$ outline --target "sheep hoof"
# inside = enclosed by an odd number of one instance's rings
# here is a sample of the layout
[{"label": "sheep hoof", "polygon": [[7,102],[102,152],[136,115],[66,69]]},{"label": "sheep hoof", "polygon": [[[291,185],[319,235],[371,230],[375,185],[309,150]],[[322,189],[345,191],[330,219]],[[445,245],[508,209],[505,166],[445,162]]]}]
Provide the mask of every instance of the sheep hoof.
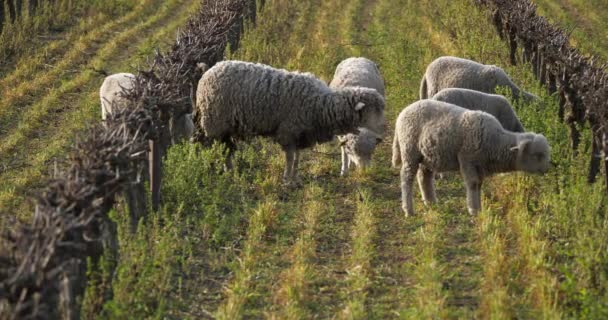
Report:
[{"label": "sheep hoof", "polygon": [[469,214],[472,216],[476,216],[478,214],[479,210],[477,209],[472,208],[468,208]]},{"label": "sheep hoof", "polygon": [[411,211],[404,207],[402,208],[405,214],[405,217],[408,218],[410,216],[414,216],[415,214],[413,210],[411,210]]}]

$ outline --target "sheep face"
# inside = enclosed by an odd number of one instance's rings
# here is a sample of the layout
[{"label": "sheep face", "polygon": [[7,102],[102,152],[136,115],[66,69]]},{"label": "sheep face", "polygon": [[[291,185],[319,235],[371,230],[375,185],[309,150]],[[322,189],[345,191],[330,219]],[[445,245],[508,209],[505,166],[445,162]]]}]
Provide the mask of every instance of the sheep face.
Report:
[{"label": "sheep face", "polygon": [[534,134],[532,137],[526,137],[519,142],[517,146],[511,149],[513,152],[517,152],[516,163],[517,169],[525,172],[543,174],[549,171],[551,160],[550,154],[551,149],[545,137],[541,135]]},{"label": "sheep face", "polygon": [[359,134],[349,134],[340,142],[345,149],[351,160],[358,166],[364,168],[370,165],[372,154],[377,144],[382,141],[382,137],[365,128],[359,128]]},{"label": "sheep face", "polygon": [[359,113],[361,121],[359,126],[370,130],[381,135],[384,133],[386,124],[385,115],[384,116],[385,100],[375,89],[357,87],[345,90],[352,90],[354,101],[355,111]]}]

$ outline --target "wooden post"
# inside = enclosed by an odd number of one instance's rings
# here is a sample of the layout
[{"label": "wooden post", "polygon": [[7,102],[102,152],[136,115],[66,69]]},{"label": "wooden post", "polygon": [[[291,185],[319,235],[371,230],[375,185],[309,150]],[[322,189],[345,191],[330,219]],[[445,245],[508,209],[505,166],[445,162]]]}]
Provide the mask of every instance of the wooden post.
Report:
[{"label": "wooden post", "polygon": [[23,16],[23,9],[22,0],[13,0],[15,1],[15,5],[16,17],[20,17]]},{"label": "wooden post", "polygon": [[517,64],[517,43],[515,31],[513,29],[509,28],[509,33],[508,37],[510,53],[510,62],[513,66]]},{"label": "wooden post", "polygon": [[33,17],[35,14],[36,10],[38,6],[38,0],[28,0],[28,13],[30,17]]},{"label": "wooden post", "polygon": [[599,133],[592,130],[592,146],[590,162],[589,167],[589,171],[587,181],[589,183],[594,183],[598,174],[600,170],[602,154],[602,150],[600,150],[600,140]]},{"label": "wooden post", "polygon": [[602,135],[603,145],[603,155],[605,163],[605,175],[606,189],[607,194],[608,192],[608,132],[607,134],[605,130]]},{"label": "wooden post", "polygon": [[4,26],[5,16],[5,5],[4,0],[0,0],[0,33],[1,35]]},{"label": "wooden post", "polygon": [[162,176],[161,169],[161,154],[159,142],[156,140],[149,140],[150,151],[149,156],[149,165],[150,185],[152,201],[152,210],[156,211],[159,207],[160,201],[161,177]]},{"label": "wooden post", "polygon": [[8,4],[9,16],[10,22],[8,20],[7,23],[13,23],[14,23],[16,18],[16,13],[15,6],[13,2],[13,0],[8,0],[7,3]]}]

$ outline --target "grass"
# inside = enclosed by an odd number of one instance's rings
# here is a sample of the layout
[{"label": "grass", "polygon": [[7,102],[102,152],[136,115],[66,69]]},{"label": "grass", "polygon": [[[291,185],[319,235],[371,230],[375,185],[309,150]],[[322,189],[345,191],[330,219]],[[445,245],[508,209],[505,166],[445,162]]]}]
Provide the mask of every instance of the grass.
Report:
[{"label": "grass", "polygon": [[[175,11],[183,13],[192,12],[198,7],[198,2],[187,3],[172,0],[161,6],[158,11],[138,23],[122,25],[120,32],[115,34],[83,60],[86,64],[79,66],[59,63],[58,68],[66,70],[72,67],[81,68],[79,73],[52,72],[51,78],[60,74],[62,79],[56,87],[44,92],[35,101],[29,102],[20,110],[14,106],[4,120],[11,124],[0,139],[0,147],[3,151],[0,157],[6,168],[0,175],[7,183],[0,187],[0,207],[4,210],[20,208],[25,212],[29,206],[23,203],[24,192],[40,185],[41,180],[48,174],[46,169],[56,156],[60,154],[73,139],[74,132],[81,130],[98,118],[98,87],[103,79],[89,68],[95,67],[121,70],[130,69],[135,65],[142,62],[142,58],[164,39],[170,38],[177,28],[185,23],[188,15],[184,14],[167,24],[167,20],[171,18]],[[77,56],[79,51],[77,46],[68,56]],[[130,17],[137,21],[145,16],[147,9],[139,18]],[[129,42],[129,48],[122,49]],[[138,37],[138,41],[131,40]]]},{"label": "grass", "polygon": [[350,265],[347,271],[348,276],[346,280],[349,284],[346,295],[347,299],[346,305],[341,316],[345,319],[367,319],[369,315],[367,300],[368,293],[371,283],[372,262],[375,254],[374,241],[377,236],[376,223],[374,215],[374,206],[370,191],[361,192],[359,191],[355,197],[360,197],[357,203],[357,209],[354,217],[351,243],[352,251],[350,259]]},{"label": "grass", "polygon": [[[371,168],[339,178],[340,157],[335,142],[302,153],[301,169],[303,188],[288,188],[280,183],[284,157],[279,147],[265,138],[239,144],[235,171],[222,171],[223,155],[219,146],[203,150],[198,146],[182,145],[172,148],[165,166],[164,207],[132,237],[121,231],[128,226],[120,205],[115,213],[122,240],[113,298],[98,302],[102,284],[90,288],[89,310],[100,310],[105,318],[224,318],[316,318],[371,319],[447,318],[452,319],[571,318],[598,319],[608,317],[608,225],[604,185],[585,183],[589,144],[584,143],[578,156],[569,149],[567,128],[557,119],[557,101],[538,86],[526,65],[508,66],[508,47],[499,40],[486,14],[470,1],[344,0],[312,1],[270,0],[259,13],[256,27],[248,26],[238,51],[229,53],[230,58],[266,63],[277,67],[309,71],[329,82],[336,65],[344,58],[361,54],[377,62],[385,79],[389,128],[385,141],[378,146]],[[398,170],[389,167],[394,118],[404,107],[417,100],[420,78],[427,64],[440,55],[454,55],[504,67],[517,84],[541,96],[542,102],[516,108],[526,129],[544,134],[549,139],[557,167],[545,176],[514,174],[497,175],[484,182],[481,214],[472,218],[466,211],[463,181],[457,174],[437,182],[438,204],[428,207],[415,197],[416,216],[405,218],[401,210]],[[21,208],[22,193],[44,176],[48,163],[69,143],[73,131],[97,116],[96,77],[84,70],[92,66],[123,70],[184,22],[169,20],[176,15],[171,7],[140,16],[144,20],[129,26],[100,45],[82,43],[95,49],[92,62],[67,62],[82,71],[67,77],[62,71],[48,77],[63,80],[49,91],[22,98],[24,113],[13,111],[15,122],[0,141],[0,151],[21,150],[30,169],[5,172],[0,178],[9,182],[0,192],[1,208]],[[601,28],[603,10],[588,15],[579,9],[577,18],[589,21],[591,28]],[[131,34],[145,34],[135,47],[121,51],[118,44],[131,39]],[[48,112],[62,109],[59,102],[78,101],[74,108],[57,117]],[[38,71],[16,69],[14,79],[29,79]],[[575,36],[578,46],[592,43],[596,35],[589,33],[587,38]],[[46,122],[62,124],[62,130],[40,129]],[[113,61],[116,51],[127,61]],[[82,93],[76,92],[77,81],[83,81]],[[185,13],[193,9],[183,3],[179,7]],[[38,142],[32,138],[38,131],[43,135]],[[32,124],[17,124],[24,119],[33,119]],[[574,7],[583,2],[567,1]],[[34,157],[24,151],[37,150]]]},{"label": "grass", "polygon": [[[32,54],[39,53],[39,43],[49,41],[46,39],[60,38],[71,35],[74,31],[87,32],[97,24],[113,17],[121,16],[133,9],[137,3],[137,0],[110,0],[104,1],[62,0],[50,2],[40,2],[35,12],[29,12],[26,1],[21,1],[23,8],[17,8],[21,14],[11,23],[8,14],[8,10],[4,10],[6,16],[0,34],[0,58],[3,62],[0,66],[0,75],[11,69],[11,64],[22,58],[26,58]],[[39,41],[30,41],[34,37]]]},{"label": "grass", "polygon": [[535,1],[539,13],[569,32],[572,43],[584,53],[597,55],[605,61],[608,57],[608,34],[606,31],[608,27],[608,6],[605,1],[597,0],[557,0],[553,1],[543,0]]}]

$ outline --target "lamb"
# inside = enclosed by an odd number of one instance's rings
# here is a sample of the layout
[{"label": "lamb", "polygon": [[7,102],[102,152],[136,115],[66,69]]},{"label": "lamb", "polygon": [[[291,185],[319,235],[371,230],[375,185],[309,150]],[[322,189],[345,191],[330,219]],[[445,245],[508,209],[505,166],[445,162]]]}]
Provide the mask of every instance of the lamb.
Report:
[{"label": "lamb", "polygon": [[469,110],[477,110],[484,111],[494,116],[506,130],[517,132],[524,132],[524,129],[513,108],[505,97],[500,95],[490,94],[468,89],[454,88],[448,88],[440,91],[432,97],[433,100],[442,101],[462,107]]},{"label": "lamb", "polygon": [[[123,91],[130,90],[134,87],[135,79],[135,75],[128,73],[118,73],[106,77],[100,89],[100,95],[102,111],[102,119],[105,120],[108,115],[112,113],[113,108],[122,107],[126,107],[127,101],[123,95]],[[171,137],[171,143],[176,143],[181,140],[189,138],[194,132],[194,125],[191,113],[186,113],[176,117],[172,117],[170,125]]]},{"label": "lamb", "polygon": [[[352,57],[344,60],[337,66],[334,76],[330,84],[331,88],[337,89],[349,87],[364,87],[376,89],[383,97],[385,92],[384,81],[376,64],[371,60],[361,57]],[[382,141],[382,136],[369,130],[362,128],[358,134],[351,133],[346,135],[338,136],[341,148],[342,159],[341,176],[346,175],[351,166],[355,165],[361,167],[366,167],[371,161],[371,156],[377,144]]]},{"label": "lamb", "polygon": [[433,100],[420,100],[407,107],[400,113],[396,122],[392,163],[395,168],[402,162],[401,172],[402,206],[406,216],[414,214],[412,184],[416,173],[424,202],[428,204],[436,201],[433,179],[434,172],[461,171],[467,192],[467,201],[468,211],[474,215],[481,209],[481,199],[480,192],[483,179],[496,173],[518,171],[543,174],[547,172],[550,166],[550,147],[545,137],[531,132],[517,133],[505,130],[494,116],[484,112],[468,110],[455,105]]},{"label": "lamb", "polygon": [[511,89],[512,94],[515,98],[522,96],[525,101],[530,102],[538,99],[538,97],[522,90],[516,85],[512,81],[503,69],[494,65],[486,65],[470,60],[448,56],[444,56],[435,60],[428,66],[424,75],[421,81],[420,92],[420,99],[427,99],[433,96],[441,90],[447,88],[463,88],[470,89],[487,93],[495,93],[497,86],[505,86]]},{"label": "lamb", "polygon": [[331,141],[335,135],[344,134],[357,131],[357,127],[363,127],[376,132],[382,132],[385,123],[384,112],[384,98],[375,89],[356,87],[349,87],[341,89],[331,89],[322,81],[308,73],[292,72],[260,64],[238,61],[224,61],[218,63],[204,74],[199,82],[197,90],[197,108],[200,113],[200,127],[206,140],[218,140],[224,142],[228,148],[229,158],[235,147],[234,140],[259,136],[269,136],[280,145],[285,153],[286,162],[283,177],[285,182],[292,182],[296,179],[299,156],[299,150],[311,147],[315,144]]},{"label": "lamb", "polygon": [[342,162],[341,173],[341,177],[347,174],[349,169],[353,166],[358,166],[364,168],[370,164],[372,154],[377,144],[382,141],[382,137],[368,129],[364,128],[359,128],[357,133],[351,133],[344,135],[338,136],[341,148],[341,158]]}]

